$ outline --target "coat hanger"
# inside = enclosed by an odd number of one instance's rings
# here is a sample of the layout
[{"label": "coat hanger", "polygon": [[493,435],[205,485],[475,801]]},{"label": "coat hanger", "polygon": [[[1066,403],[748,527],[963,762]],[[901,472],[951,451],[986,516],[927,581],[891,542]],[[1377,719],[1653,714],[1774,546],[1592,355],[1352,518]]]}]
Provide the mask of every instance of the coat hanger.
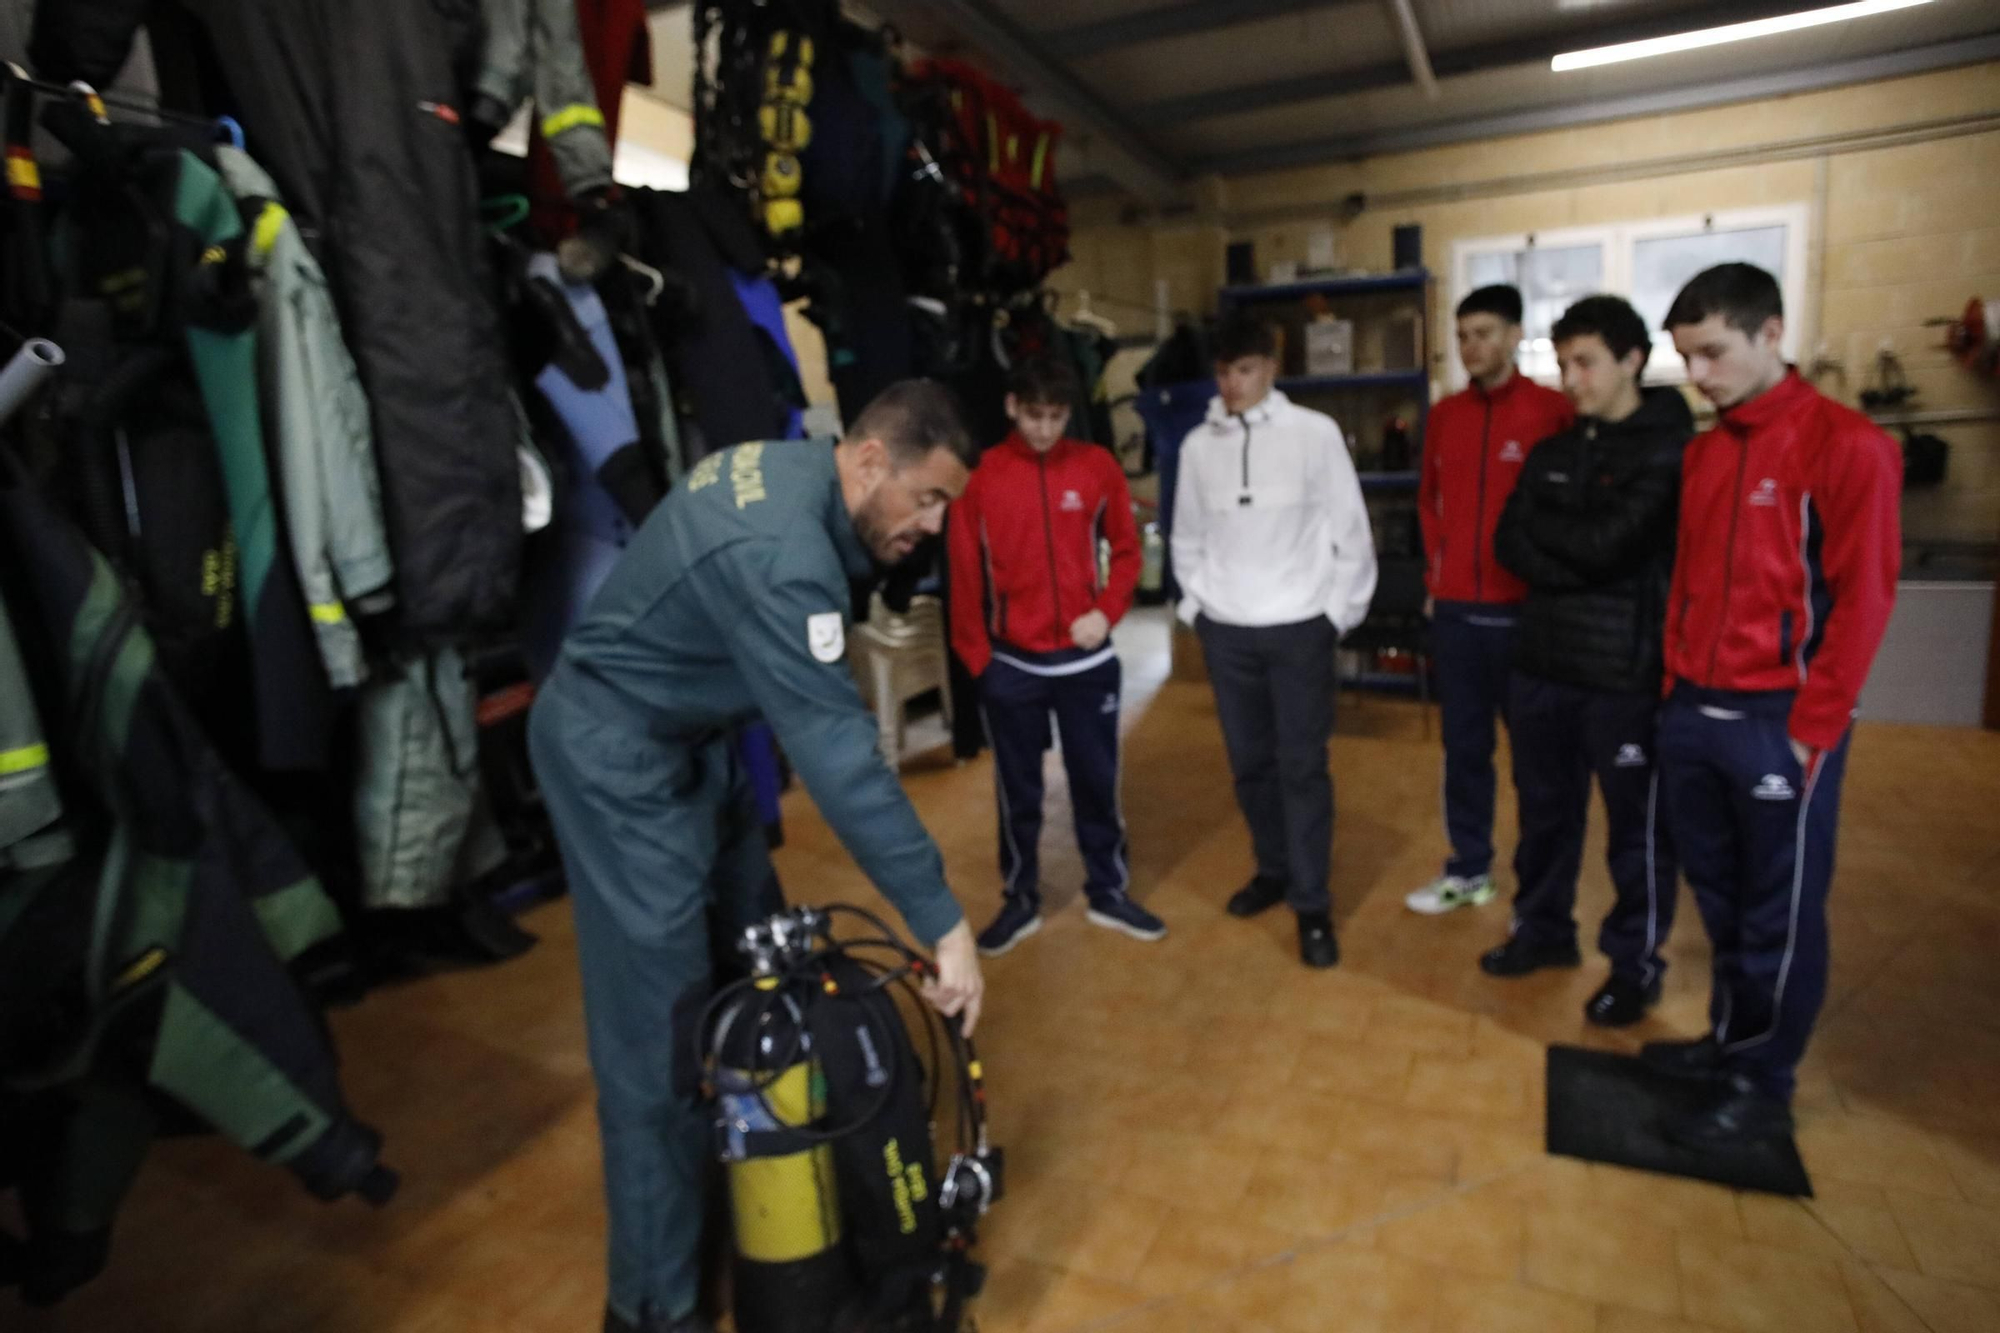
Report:
[{"label": "coat hanger", "polygon": [[617,258],[627,269],[647,280],[649,285],[643,302],[649,307],[656,303],[666,284],[666,278],[661,271],[628,254],[620,253]]},{"label": "coat hanger", "polygon": [[1069,323],[1093,329],[1106,337],[1116,339],[1118,332],[1116,323],[1093,311],[1090,291],[1084,289],[1077,292],[1077,305],[1069,317]]}]

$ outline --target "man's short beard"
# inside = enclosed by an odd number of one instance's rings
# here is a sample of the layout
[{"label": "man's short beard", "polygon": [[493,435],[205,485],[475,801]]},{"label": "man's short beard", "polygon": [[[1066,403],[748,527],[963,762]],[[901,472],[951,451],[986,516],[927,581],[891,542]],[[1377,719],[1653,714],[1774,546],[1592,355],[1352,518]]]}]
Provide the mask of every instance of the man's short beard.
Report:
[{"label": "man's short beard", "polygon": [[870,555],[878,564],[887,565],[896,561],[886,523],[881,520],[879,497],[871,496],[862,503],[853,520],[856,532]]}]

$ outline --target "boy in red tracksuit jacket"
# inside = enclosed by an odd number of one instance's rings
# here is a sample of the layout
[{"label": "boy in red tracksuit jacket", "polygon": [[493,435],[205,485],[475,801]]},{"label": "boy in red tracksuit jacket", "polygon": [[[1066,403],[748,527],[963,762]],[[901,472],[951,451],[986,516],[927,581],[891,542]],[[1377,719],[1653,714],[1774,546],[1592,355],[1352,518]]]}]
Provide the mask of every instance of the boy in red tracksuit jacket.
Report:
[{"label": "boy in red tracksuit jacket", "polygon": [[1450,851],[1439,878],[1405,896],[1409,909],[1430,915],[1489,902],[1495,891],[1490,875],[1496,778],[1493,761],[1497,719],[1506,715],[1517,607],[1526,595],[1526,585],[1495,558],[1494,533],[1530,448],[1572,424],[1575,413],[1564,395],[1519,375],[1514,362],[1522,337],[1522,299],[1516,287],[1480,287],[1456,308],[1458,348],[1472,384],[1431,408],[1425,430],[1418,507],[1425,552],[1444,753],[1443,806]]},{"label": "boy in red tracksuit jacket", "polygon": [[1660,1070],[1710,1082],[1703,1106],[1666,1122],[1668,1136],[1693,1147],[1719,1147],[1788,1134],[1795,1074],[1824,996],[1829,956],[1825,906],[1833,864],[1839,798],[1855,705],[1890,617],[1900,562],[1901,455],[1887,435],[1861,415],[1822,396],[1783,361],[1782,295],[1771,275],[1749,264],[1727,264],[1700,273],[1680,292],[1665,321],[1696,385],[1722,412],[1719,426],[1695,438],[1684,455],[1677,555],[1667,609],[1664,706],[1657,741],[1663,786],[1692,889],[1715,950],[1709,1033],[1694,1042],[1651,1043],[1641,1056]]},{"label": "boy in red tracksuit jacket", "polygon": [[[1077,389],[1076,372],[1064,361],[1034,358],[1014,369],[1005,405],[1015,431],[985,453],[948,519],[952,646],[978,683],[981,710],[994,757],[1004,902],[998,915],[977,940],[983,954],[1001,955],[1040,927],[1038,844],[1042,823],[1043,757],[1051,743],[1051,714],[1059,731],[1079,847],[1085,863],[1089,921],[1142,940],[1157,940],[1167,933],[1162,921],[1130,898],[1127,846],[1119,799],[1119,711],[1121,668],[1108,634],[1130,607],[1142,560],[1126,479],[1115,455],[1100,446],[1063,437]],[[1109,542],[1108,573],[1100,560],[1100,544]]]}]

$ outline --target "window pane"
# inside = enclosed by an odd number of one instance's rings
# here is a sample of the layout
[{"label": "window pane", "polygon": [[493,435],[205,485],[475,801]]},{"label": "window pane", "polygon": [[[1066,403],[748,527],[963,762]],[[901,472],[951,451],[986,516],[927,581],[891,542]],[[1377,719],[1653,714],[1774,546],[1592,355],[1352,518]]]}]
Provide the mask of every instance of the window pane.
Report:
[{"label": "window pane", "polygon": [[1748,262],[1768,271],[1783,285],[1785,278],[1786,226],[1762,227],[1640,239],[1633,246],[1633,304],[1645,320],[1649,330],[1658,330],[1675,296],[1692,277],[1708,267],[1727,262]]},{"label": "window pane", "polygon": [[1470,255],[1466,274],[1472,288],[1501,282],[1517,286],[1522,293],[1524,338],[1520,360],[1521,370],[1532,378],[1551,379],[1558,373],[1550,332],[1555,321],[1572,302],[1603,289],[1604,246],[1595,242],[1577,245],[1526,248],[1512,252],[1488,251]]}]

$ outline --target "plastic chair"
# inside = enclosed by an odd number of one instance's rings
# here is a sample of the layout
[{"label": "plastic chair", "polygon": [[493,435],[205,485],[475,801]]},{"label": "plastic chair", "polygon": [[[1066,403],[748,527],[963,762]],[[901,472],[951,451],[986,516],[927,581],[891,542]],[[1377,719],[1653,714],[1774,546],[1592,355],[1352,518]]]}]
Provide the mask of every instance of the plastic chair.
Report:
[{"label": "plastic chair", "polygon": [[902,757],[905,707],[911,700],[935,689],[939,696],[948,740],[953,718],[943,603],[935,596],[915,596],[906,614],[890,612],[878,592],[872,598],[868,620],[855,628],[851,658],[858,684],[878,717],[880,751],[892,769],[898,768]]}]

